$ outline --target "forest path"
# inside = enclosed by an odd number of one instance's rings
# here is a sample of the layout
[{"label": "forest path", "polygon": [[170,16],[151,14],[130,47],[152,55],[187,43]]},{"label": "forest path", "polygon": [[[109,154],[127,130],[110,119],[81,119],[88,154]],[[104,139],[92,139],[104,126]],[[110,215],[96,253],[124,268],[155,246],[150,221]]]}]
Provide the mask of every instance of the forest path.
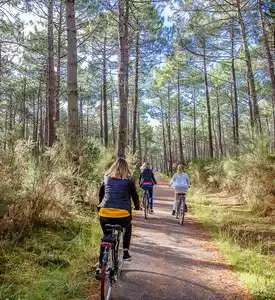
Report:
[{"label": "forest path", "polygon": [[131,251],[133,256],[132,262],[125,264],[122,276],[115,286],[112,299],[117,300],[158,300],[163,299],[176,300],[185,299],[189,300],[198,299],[215,299],[219,300],[226,299],[252,299],[245,286],[239,281],[226,260],[213,243],[210,236],[193,216],[188,213],[183,227],[171,214],[173,199],[173,191],[169,188],[168,183],[157,177],[158,184],[154,189],[154,215],[149,215],[148,221],[144,219],[143,212],[139,212],[133,217],[134,223]]}]

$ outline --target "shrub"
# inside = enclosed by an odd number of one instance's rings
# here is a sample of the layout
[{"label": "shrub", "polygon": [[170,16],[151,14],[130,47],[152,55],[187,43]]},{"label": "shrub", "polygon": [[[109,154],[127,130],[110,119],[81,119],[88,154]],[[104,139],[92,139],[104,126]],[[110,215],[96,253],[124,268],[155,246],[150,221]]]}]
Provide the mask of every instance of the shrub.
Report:
[{"label": "shrub", "polygon": [[260,212],[266,215],[271,214],[275,209],[275,156],[267,153],[267,151],[260,151],[256,150],[250,153],[231,158],[225,158],[220,160],[214,159],[215,160],[207,159],[197,160],[189,165],[188,171],[190,172],[192,179],[192,183],[196,185],[197,187],[214,190],[225,190],[229,193],[238,195],[240,200],[247,202],[254,211]]},{"label": "shrub", "polygon": [[1,211],[0,218],[0,235],[5,235],[10,232],[22,232],[30,228],[37,223],[58,223],[70,216],[75,216],[81,207],[80,203],[85,203],[89,205],[90,209],[94,210],[97,204],[96,195],[99,183],[102,179],[104,171],[114,161],[114,155],[111,150],[107,150],[95,140],[86,141],[79,144],[72,154],[64,136],[60,135],[57,143],[37,159],[33,155],[35,145],[29,141],[17,140],[10,143],[6,153],[0,157],[0,207]]}]

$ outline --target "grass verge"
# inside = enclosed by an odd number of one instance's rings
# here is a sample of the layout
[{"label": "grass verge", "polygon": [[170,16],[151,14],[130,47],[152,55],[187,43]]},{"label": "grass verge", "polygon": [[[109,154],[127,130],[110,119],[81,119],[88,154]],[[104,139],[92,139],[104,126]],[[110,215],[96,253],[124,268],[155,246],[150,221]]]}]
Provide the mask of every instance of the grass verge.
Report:
[{"label": "grass verge", "polygon": [[60,300],[77,299],[88,299],[88,296],[96,292],[96,286],[93,275],[98,253],[101,234],[96,218],[92,219],[84,219],[80,221],[71,221],[57,228],[52,229],[48,227],[37,228],[24,234],[20,239],[13,243],[9,244],[2,244],[0,250],[0,299],[12,299],[45,300],[56,299]]},{"label": "grass verge", "polygon": [[220,194],[203,194],[199,191],[193,190],[190,191],[189,200],[191,210],[199,219],[205,228],[210,231],[214,239],[221,250],[235,269],[239,277],[248,287],[253,294],[256,300],[275,300],[275,222],[274,217],[263,217],[255,216],[249,209],[247,205],[236,203],[236,199]]}]

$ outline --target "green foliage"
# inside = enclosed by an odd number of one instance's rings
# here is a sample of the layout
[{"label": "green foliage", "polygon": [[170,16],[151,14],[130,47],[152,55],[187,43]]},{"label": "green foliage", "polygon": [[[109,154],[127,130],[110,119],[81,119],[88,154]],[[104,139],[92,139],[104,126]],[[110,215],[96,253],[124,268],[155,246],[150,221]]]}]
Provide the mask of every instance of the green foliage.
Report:
[{"label": "green foliage", "polygon": [[2,156],[0,162],[1,166],[0,173],[0,189],[1,193],[0,200],[2,215],[0,222],[1,226],[1,233],[5,235],[10,232],[22,232],[29,229],[36,224],[56,224],[68,218],[74,217],[81,208],[80,203],[86,203],[90,209],[95,210],[97,203],[97,192],[99,184],[102,180],[105,170],[114,160],[113,152],[105,149],[96,141],[90,141],[84,142],[77,147],[74,153],[71,153],[69,146],[64,136],[60,135],[59,140],[54,147],[50,149],[37,161],[33,156],[34,144],[23,140],[17,140],[10,144],[6,154]]},{"label": "green foliage", "polygon": [[89,218],[84,218],[80,221],[70,221],[55,229],[49,228],[37,228],[24,235],[24,243],[19,243],[11,246],[8,242],[0,248],[0,299],[39,299],[43,300],[54,299],[86,299],[89,294],[96,291],[96,286],[93,280],[93,274],[95,270],[100,241],[101,231],[97,221],[90,216]]},{"label": "green foliage", "polygon": [[248,287],[253,294],[255,300],[275,299],[274,292],[275,281],[274,274],[275,234],[275,229],[273,217],[261,217],[257,216],[252,212],[247,204],[240,204],[236,198],[223,193],[206,194],[193,188],[188,198],[190,203],[191,209],[199,218],[205,228],[210,231],[217,244],[236,271],[238,276]]},{"label": "green foliage", "polygon": [[267,145],[260,144],[253,152],[233,158],[226,158],[218,160],[214,160],[208,159],[204,160],[200,159],[189,164],[189,171],[192,177],[192,181],[197,187],[215,190],[224,190],[231,194],[239,195],[240,201],[244,201],[249,204],[251,209],[258,213],[261,213],[265,215],[271,214],[275,209],[275,180],[275,156],[268,154]]}]

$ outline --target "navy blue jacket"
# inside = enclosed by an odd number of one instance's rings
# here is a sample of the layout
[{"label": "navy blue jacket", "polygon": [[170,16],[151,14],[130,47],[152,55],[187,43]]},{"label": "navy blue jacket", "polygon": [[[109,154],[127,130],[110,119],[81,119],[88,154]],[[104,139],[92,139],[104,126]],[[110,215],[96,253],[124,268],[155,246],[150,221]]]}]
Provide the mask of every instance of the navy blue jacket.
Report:
[{"label": "navy blue jacket", "polygon": [[144,169],[142,173],[140,174],[139,179],[139,185],[140,185],[144,182],[152,182],[153,184],[157,184],[157,183],[154,176],[153,171],[150,169]]},{"label": "navy blue jacket", "polygon": [[132,180],[128,179],[117,179],[109,177],[106,177],[100,189],[99,196],[99,203],[100,201],[99,207],[110,208],[124,209],[131,212],[131,197],[133,201],[137,211],[140,207],[139,202],[139,196],[138,196],[135,184]]}]

